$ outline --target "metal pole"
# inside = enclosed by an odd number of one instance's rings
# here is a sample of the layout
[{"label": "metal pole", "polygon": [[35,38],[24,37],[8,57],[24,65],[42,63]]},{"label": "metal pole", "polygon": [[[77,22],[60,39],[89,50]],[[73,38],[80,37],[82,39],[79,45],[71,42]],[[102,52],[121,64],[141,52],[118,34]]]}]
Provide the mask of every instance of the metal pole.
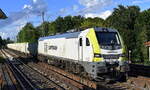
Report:
[{"label": "metal pole", "polygon": [[149,62],[150,60],[150,46],[148,47],[149,49]]},{"label": "metal pole", "polygon": [[131,63],[131,50],[129,50],[129,63]]},{"label": "metal pole", "polygon": [[42,17],[42,21],[44,24],[45,19],[44,15],[45,17],[45,13],[43,11],[41,15]]},{"label": "metal pole", "polygon": [[45,36],[45,29],[44,31],[45,27],[44,22],[44,17],[45,13],[43,12],[41,13],[42,21],[42,25],[43,23],[42,29],[43,27],[43,35],[41,36]]}]

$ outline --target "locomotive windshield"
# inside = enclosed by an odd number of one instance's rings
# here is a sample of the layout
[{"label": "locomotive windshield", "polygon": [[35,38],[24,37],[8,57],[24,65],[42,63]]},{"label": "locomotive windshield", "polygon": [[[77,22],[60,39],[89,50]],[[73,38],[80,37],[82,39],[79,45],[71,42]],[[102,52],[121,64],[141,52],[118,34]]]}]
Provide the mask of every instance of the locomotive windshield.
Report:
[{"label": "locomotive windshield", "polygon": [[[103,47],[104,49],[103,45],[104,46],[106,47],[104,48],[109,48],[110,45],[111,47],[112,45],[116,47],[116,49],[120,48],[121,46],[121,44],[117,33],[115,32],[96,32],[96,35],[99,43],[102,49]],[[107,47],[105,46],[108,46],[109,47]]]}]

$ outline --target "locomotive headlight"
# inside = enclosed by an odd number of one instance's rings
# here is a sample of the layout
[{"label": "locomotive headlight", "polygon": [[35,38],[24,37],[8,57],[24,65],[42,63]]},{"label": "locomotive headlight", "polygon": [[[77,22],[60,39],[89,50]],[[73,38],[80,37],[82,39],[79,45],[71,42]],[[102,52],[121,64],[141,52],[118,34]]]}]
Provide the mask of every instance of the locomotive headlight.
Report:
[{"label": "locomotive headlight", "polygon": [[103,55],[99,54],[94,53],[94,57],[103,57],[101,56]]}]

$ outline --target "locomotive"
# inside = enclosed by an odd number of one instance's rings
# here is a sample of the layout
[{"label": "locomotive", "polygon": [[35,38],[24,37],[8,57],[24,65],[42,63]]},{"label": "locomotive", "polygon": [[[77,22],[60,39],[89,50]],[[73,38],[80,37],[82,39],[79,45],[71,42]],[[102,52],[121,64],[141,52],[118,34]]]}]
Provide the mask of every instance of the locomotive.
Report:
[{"label": "locomotive", "polygon": [[[31,53],[36,53],[39,60],[40,60],[59,67],[65,69],[74,73],[81,74],[84,76],[86,76],[96,80],[99,79],[105,79],[111,78],[116,79],[124,77],[126,78],[127,76],[127,72],[129,71],[129,67],[127,62],[126,53],[125,47],[121,38],[118,31],[114,29],[97,27],[95,28],[89,28],[85,30],[81,30],[77,32],[70,32],[44,37],[39,38],[37,48],[30,48],[33,46],[31,45],[27,45],[30,43],[25,43],[24,47],[22,44],[21,48],[22,47],[26,48],[26,51],[22,52],[24,53],[30,52],[29,49],[36,49],[38,50],[30,50],[32,51],[36,51]],[[8,44],[7,47],[14,50],[22,51],[17,48],[20,47],[20,46],[21,45],[17,44],[18,46],[12,46],[15,44]],[[31,47],[27,47],[27,46],[31,46]]]}]

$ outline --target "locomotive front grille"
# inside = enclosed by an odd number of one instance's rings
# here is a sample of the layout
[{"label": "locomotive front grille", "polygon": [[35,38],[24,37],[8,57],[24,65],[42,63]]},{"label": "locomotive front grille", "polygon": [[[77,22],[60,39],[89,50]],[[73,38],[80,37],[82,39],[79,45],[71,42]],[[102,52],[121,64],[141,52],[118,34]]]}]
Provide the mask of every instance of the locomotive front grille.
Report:
[{"label": "locomotive front grille", "polygon": [[103,55],[103,58],[106,59],[119,59],[119,55]]}]

